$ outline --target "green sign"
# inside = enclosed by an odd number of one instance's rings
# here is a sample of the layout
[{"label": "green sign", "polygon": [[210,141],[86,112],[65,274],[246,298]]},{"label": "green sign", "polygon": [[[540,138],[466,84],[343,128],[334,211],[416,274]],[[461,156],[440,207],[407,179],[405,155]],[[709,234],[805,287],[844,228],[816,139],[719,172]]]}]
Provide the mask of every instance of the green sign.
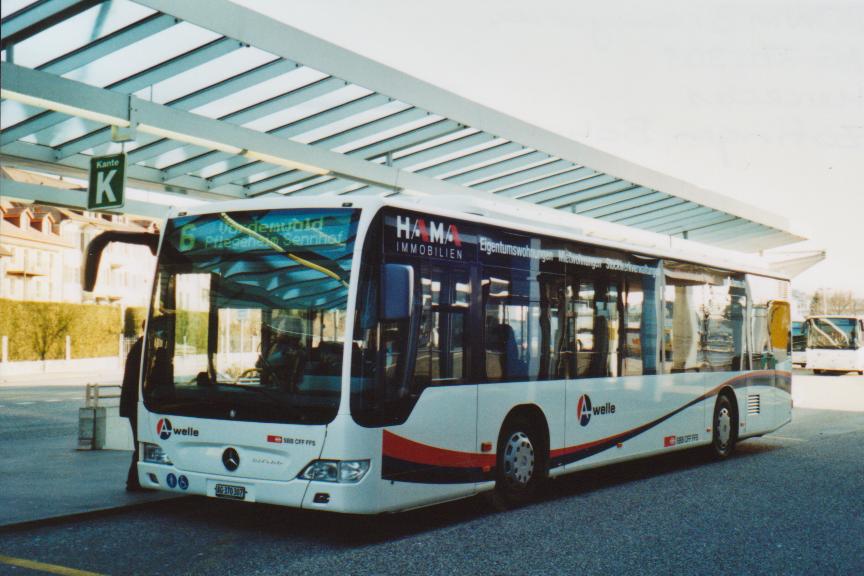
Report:
[{"label": "green sign", "polygon": [[91,158],[88,193],[88,209],[105,209],[123,207],[124,201],[126,154],[122,153],[114,155]]}]

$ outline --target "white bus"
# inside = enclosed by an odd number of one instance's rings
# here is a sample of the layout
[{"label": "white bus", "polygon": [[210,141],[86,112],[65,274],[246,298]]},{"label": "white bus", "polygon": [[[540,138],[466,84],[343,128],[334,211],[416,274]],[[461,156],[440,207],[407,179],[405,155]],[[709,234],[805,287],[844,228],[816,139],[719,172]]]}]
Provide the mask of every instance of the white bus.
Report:
[{"label": "white bus", "polygon": [[651,248],[579,234],[569,216],[547,210],[542,224],[496,210],[495,204],[436,197],[385,199],[264,199],[208,205],[172,214],[162,234],[144,354],[138,410],[139,481],[146,488],[349,513],[392,512],[492,491],[509,504],[526,501],[547,478],[606,464],[700,446],[724,459],[741,439],[769,433],[791,420],[788,281],[748,265],[724,264],[690,251]]},{"label": "white bus", "polygon": [[864,316],[825,315],[808,317],[806,328],[807,335],[806,367],[816,374],[835,372],[841,373],[855,371],[864,376]]},{"label": "white bus", "polygon": [[791,323],[792,351],[792,361],[793,365],[797,365],[802,367],[806,367],[807,358],[806,354],[807,332],[806,319],[793,319]]}]

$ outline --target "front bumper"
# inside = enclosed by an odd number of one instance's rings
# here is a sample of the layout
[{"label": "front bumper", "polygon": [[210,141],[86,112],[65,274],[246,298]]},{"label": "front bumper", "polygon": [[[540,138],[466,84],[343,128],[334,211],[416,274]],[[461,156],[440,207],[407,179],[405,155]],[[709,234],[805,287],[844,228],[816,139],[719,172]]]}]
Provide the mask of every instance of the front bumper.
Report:
[{"label": "front bumper", "polygon": [[[183,471],[174,466],[156,464],[138,461],[138,472],[141,485],[146,488],[171,492],[181,495],[196,495],[216,497],[216,484],[223,484],[242,487],[246,490],[243,501],[265,503],[298,508],[358,514],[368,514],[378,512],[374,509],[375,497],[369,492],[374,491],[374,483],[367,477],[355,484],[343,484],[295,479],[284,481],[262,480],[223,475],[208,474]],[[173,475],[173,479],[169,482],[169,475]]]}]

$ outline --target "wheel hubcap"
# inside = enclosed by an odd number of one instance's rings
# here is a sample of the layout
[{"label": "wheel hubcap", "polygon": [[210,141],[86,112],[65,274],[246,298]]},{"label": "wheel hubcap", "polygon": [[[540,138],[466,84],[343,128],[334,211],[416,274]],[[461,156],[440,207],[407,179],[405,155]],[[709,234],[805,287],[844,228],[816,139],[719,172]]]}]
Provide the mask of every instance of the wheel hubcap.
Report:
[{"label": "wheel hubcap", "polygon": [[530,481],[533,475],[535,455],[533,446],[528,436],[522,432],[515,432],[509,439],[505,447],[503,460],[505,476],[510,483],[522,487],[526,486]]},{"label": "wheel hubcap", "polygon": [[731,416],[727,407],[722,407],[717,416],[717,422],[716,426],[718,435],[718,440],[721,448],[725,448],[728,444],[731,437]]}]

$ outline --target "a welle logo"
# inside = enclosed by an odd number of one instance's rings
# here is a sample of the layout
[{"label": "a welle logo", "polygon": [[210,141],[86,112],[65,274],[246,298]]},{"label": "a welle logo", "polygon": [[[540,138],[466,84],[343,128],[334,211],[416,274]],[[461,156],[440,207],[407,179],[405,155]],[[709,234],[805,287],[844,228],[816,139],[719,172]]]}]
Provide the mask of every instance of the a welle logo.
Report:
[{"label": "a welle logo", "polygon": [[463,259],[462,242],[458,229],[455,224],[423,218],[417,218],[396,215],[396,252],[413,255],[459,260]]},{"label": "a welle logo", "polygon": [[156,432],[160,439],[165,440],[169,439],[172,435],[186,436],[199,437],[199,431],[193,427],[179,428],[174,428],[168,418],[161,418],[157,423],[156,428]]},{"label": "a welle logo", "polygon": [[607,402],[603,405],[597,406],[593,406],[590,398],[587,394],[583,394],[579,399],[577,403],[577,414],[581,426],[587,426],[591,419],[592,415],[598,416],[614,414],[616,410],[616,406],[610,402]]}]

